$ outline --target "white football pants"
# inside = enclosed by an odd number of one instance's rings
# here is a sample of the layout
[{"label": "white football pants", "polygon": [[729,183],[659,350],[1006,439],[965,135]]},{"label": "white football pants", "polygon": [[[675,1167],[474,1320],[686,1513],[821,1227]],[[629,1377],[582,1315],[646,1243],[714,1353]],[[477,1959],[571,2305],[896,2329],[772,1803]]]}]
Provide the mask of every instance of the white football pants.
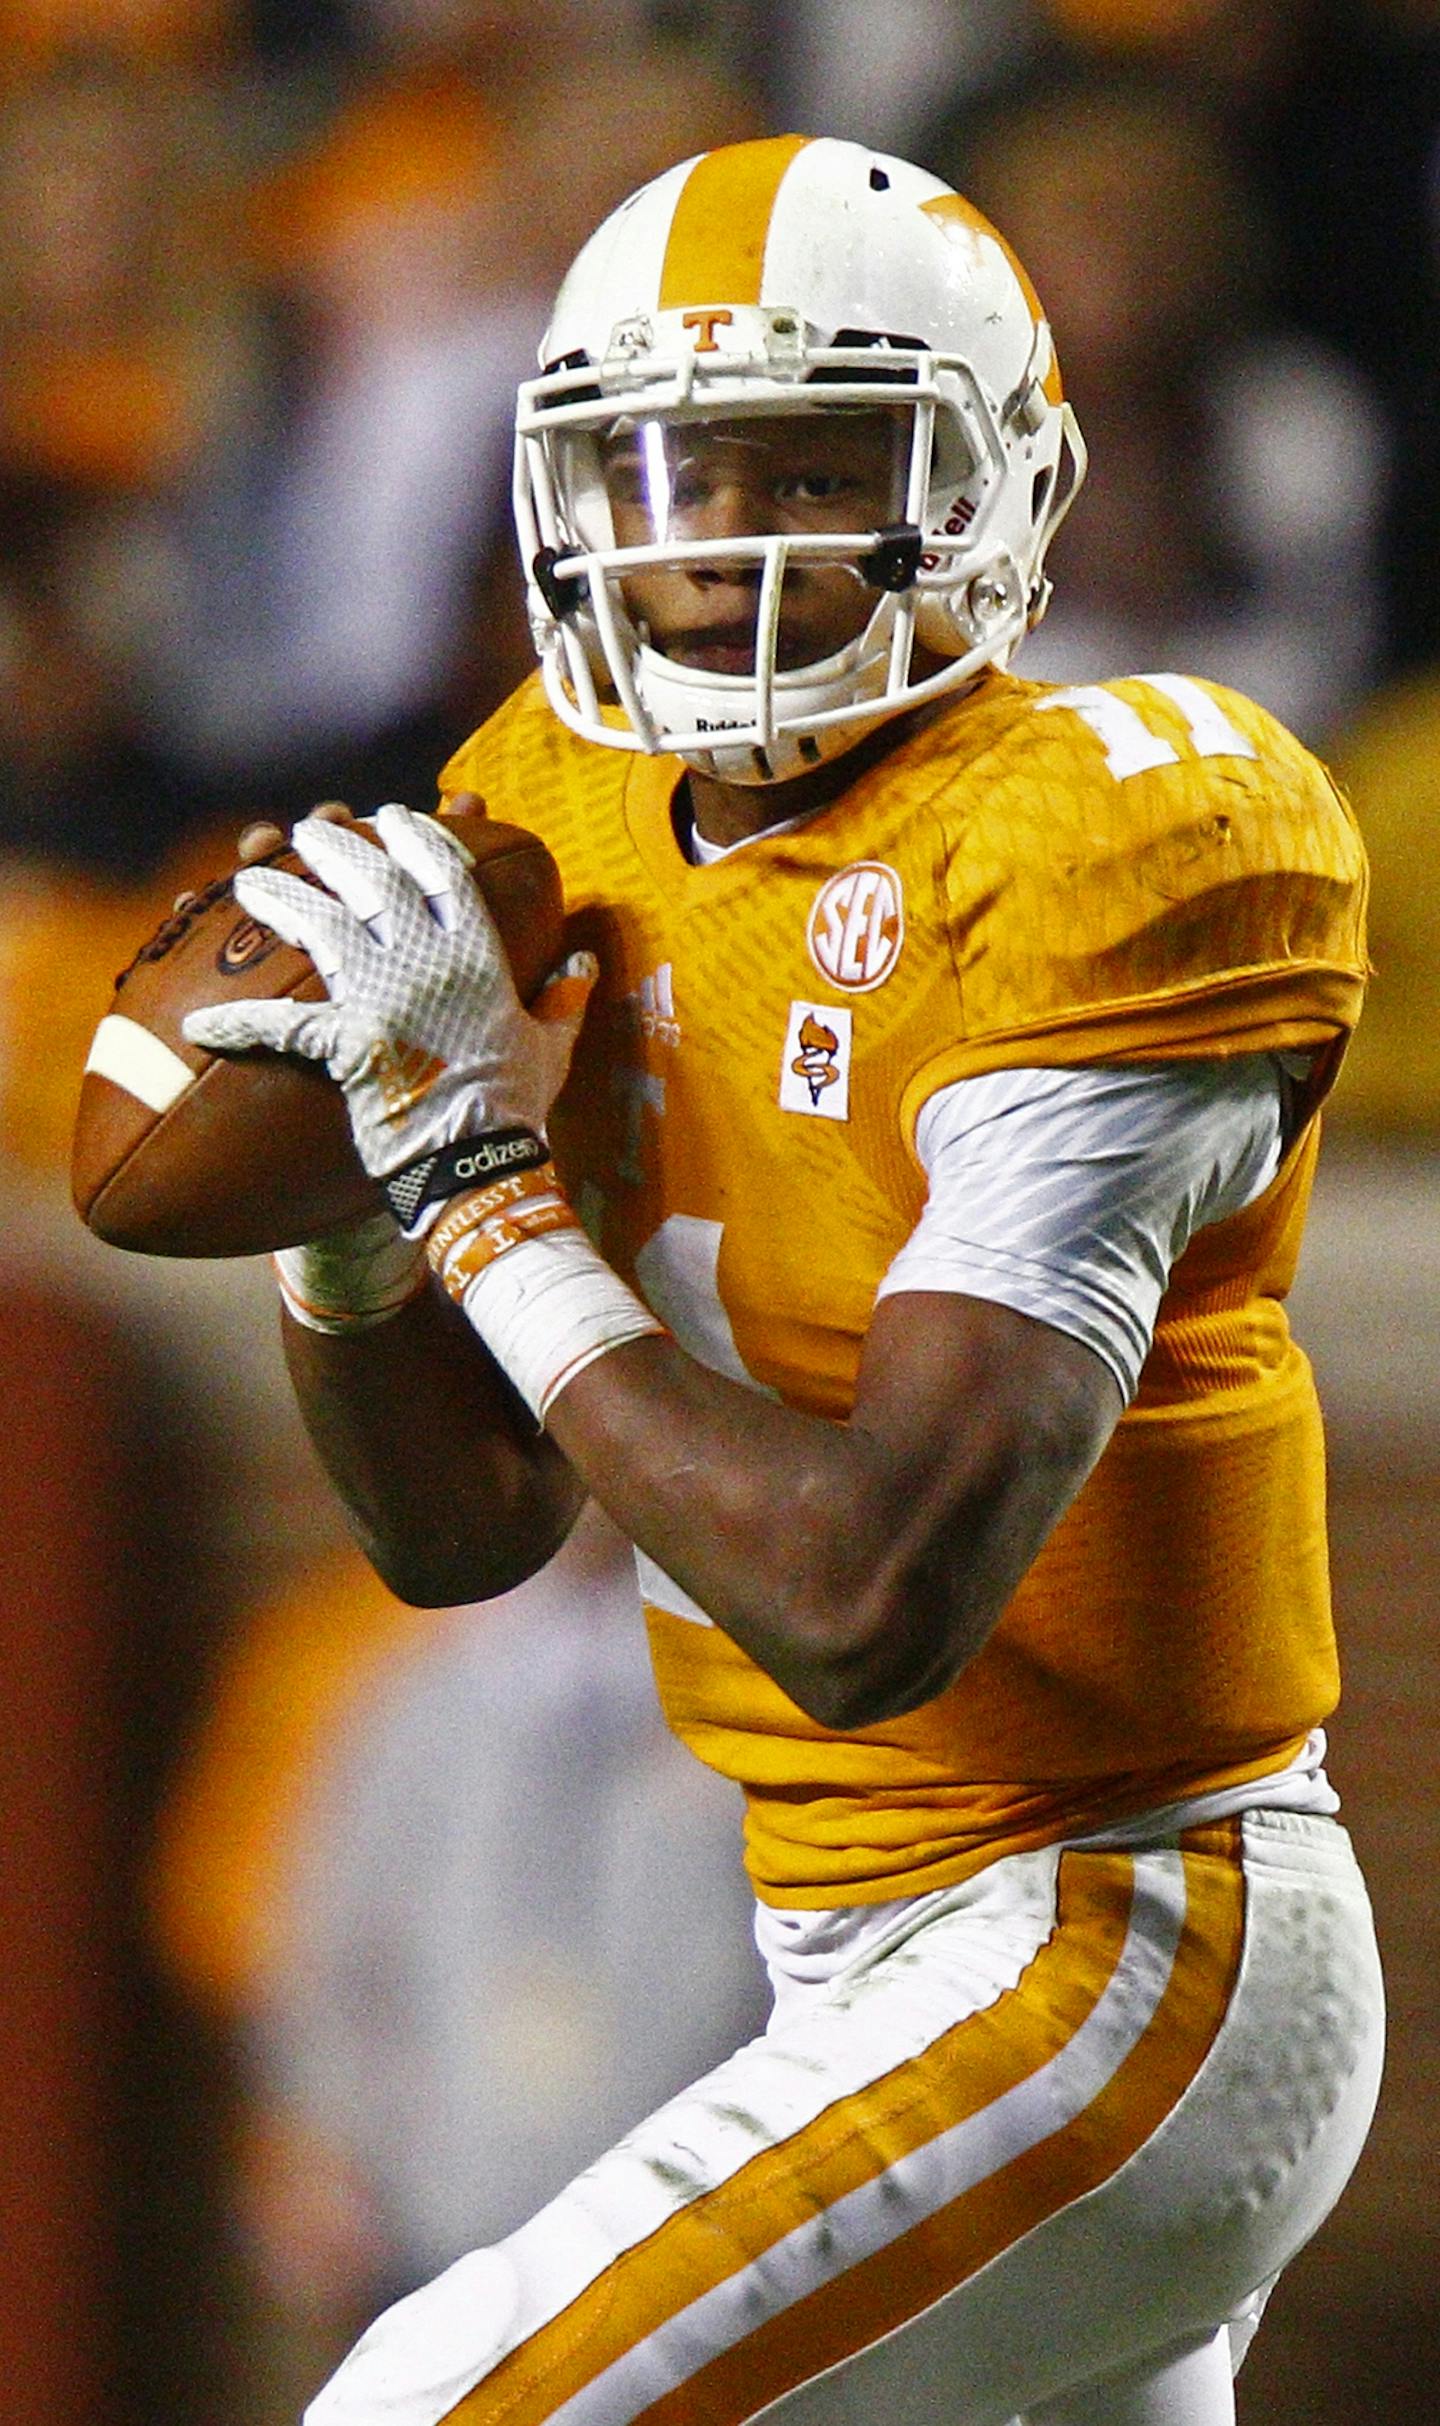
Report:
[{"label": "white football pants", "polygon": [[1381,2065],[1382,1993],[1368,1902],[1346,1833],[1331,1819],[1260,1811],[1136,1851],[1051,1849],[1007,1859],[925,1906],[925,1918],[785,2008],[770,2030],[643,2124],[502,2244],[470,2255],[379,2319],[307,2412],[307,2426],[777,2426],[1230,2426],[1231,2374],[1276,2274],[1322,2222],[1352,2170],[1372,2114]]}]

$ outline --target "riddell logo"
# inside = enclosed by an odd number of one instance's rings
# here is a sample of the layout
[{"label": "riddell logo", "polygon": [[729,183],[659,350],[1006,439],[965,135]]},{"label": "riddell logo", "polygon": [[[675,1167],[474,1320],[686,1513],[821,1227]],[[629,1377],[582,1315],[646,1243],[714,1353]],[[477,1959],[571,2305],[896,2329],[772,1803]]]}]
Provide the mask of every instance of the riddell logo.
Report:
[{"label": "riddell logo", "polygon": [[903,892],[898,874],[882,862],[860,862],[845,869],[822,886],[810,912],[807,939],[813,963],[830,984],[846,992],[868,991],[882,984],[895,969],[904,941]]},{"label": "riddell logo", "polygon": [[[975,503],[970,499],[962,497],[957,499],[942,527],[945,534],[953,538],[962,537],[974,518],[976,511]],[[926,552],[920,558],[920,569],[927,572],[934,571],[942,560],[937,552]]]}]

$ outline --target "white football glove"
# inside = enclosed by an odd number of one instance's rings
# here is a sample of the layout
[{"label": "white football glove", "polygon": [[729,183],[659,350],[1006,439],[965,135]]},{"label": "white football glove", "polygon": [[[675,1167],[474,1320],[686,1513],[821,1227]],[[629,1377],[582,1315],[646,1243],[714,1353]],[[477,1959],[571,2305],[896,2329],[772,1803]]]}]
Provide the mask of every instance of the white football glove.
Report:
[{"label": "white football glove", "polygon": [[547,983],[531,1012],[520,1004],[495,923],[470,873],[470,855],[440,822],[391,804],[369,821],[382,847],[343,825],[310,815],[295,826],[291,845],[328,891],[273,868],[244,869],[234,878],[235,897],[249,914],[310,955],[327,989],[328,1001],[252,1000],[194,1010],[183,1022],[186,1038],[212,1052],[273,1049],[323,1063],[345,1094],[358,1153],[408,1235],[421,1235],[446,1197],[544,1161],[546,1122],[567,1071],[597,967],[592,954],[573,953]]}]

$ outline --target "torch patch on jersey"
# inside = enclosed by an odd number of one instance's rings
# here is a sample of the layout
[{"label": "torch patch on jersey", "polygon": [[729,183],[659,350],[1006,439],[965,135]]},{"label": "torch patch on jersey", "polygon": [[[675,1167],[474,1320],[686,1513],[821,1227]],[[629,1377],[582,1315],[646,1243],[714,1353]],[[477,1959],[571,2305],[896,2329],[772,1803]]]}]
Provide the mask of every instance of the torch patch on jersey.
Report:
[{"label": "torch patch on jersey", "polygon": [[779,1103],[782,1109],[843,1121],[848,1120],[853,1014],[847,1009],[792,1001],[780,1076]]},{"label": "torch patch on jersey", "polygon": [[813,963],[830,984],[844,991],[869,991],[883,983],[896,966],[904,941],[903,892],[898,874],[883,862],[856,862],[828,880],[817,895],[808,921],[807,938]]}]

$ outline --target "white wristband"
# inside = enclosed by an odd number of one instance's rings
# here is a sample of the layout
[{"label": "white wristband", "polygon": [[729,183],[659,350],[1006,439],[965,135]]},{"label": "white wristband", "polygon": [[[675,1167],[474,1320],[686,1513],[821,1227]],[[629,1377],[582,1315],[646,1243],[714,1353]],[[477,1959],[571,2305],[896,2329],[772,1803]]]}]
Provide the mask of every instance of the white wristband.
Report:
[{"label": "white wristband", "polygon": [[429,1271],[423,1241],[405,1239],[389,1211],[384,1210],[313,1242],[278,1251],[272,1258],[282,1298],[290,1314],[306,1328],[331,1335],[371,1328],[389,1319],[427,1286]]},{"label": "white wristband", "polygon": [[634,1338],[663,1333],[664,1327],[601,1257],[581,1228],[570,1227],[525,1240],[497,1256],[470,1282],[462,1301],[467,1318],[542,1424],[561,1389],[598,1358]]}]

